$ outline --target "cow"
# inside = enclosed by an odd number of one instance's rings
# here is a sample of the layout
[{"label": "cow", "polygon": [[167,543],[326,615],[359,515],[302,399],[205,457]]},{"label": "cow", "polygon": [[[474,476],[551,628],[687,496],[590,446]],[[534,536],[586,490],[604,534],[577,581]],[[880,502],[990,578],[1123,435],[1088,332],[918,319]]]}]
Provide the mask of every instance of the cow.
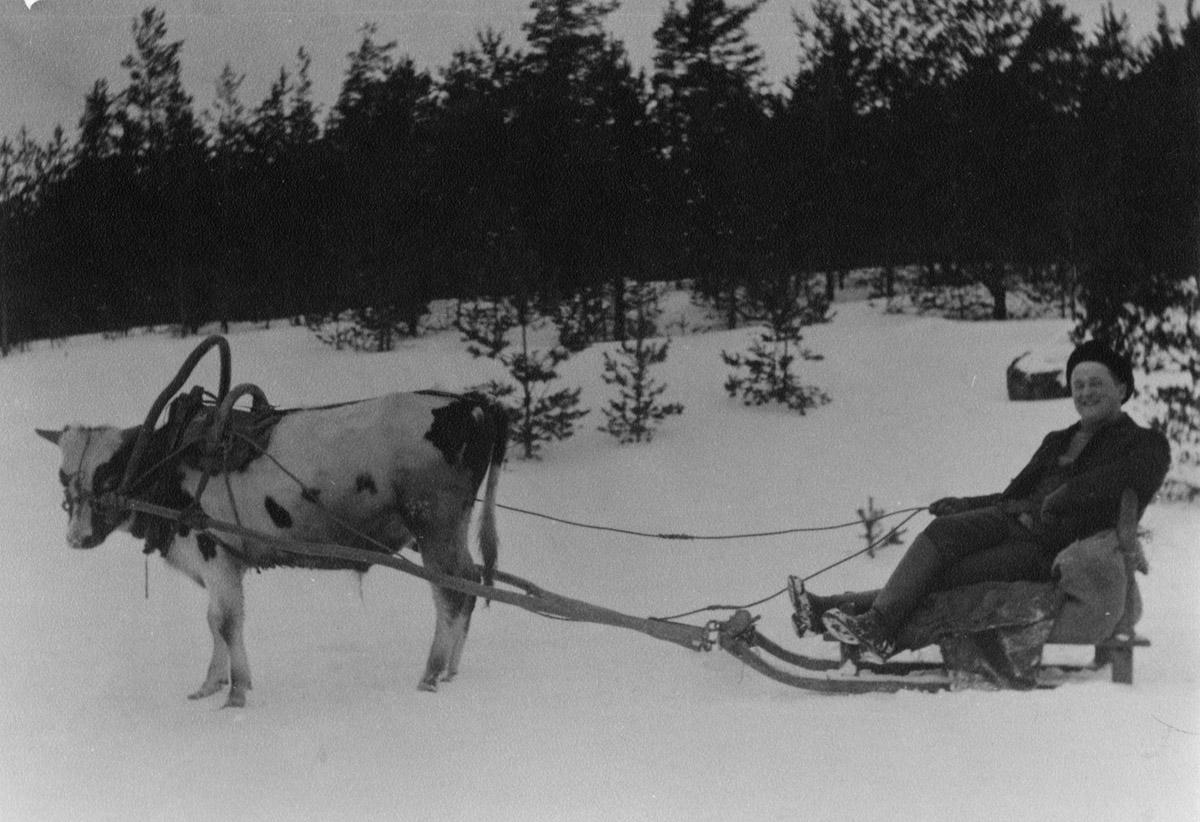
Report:
[{"label": "cow", "polygon": [[[508,438],[504,409],[479,396],[414,391],[324,407],[279,411],[262,440],[237,467],[224,464],[202,484],[205,473],[190,447],[164,425],[150,433],[140,465],[150,472],[131,489],[130,497],[182,511],[197,506],[215,521],[233,522],[269,538],[332,543],[394,554],[409,546],[419,551],[425,568],[490,586],[499,549],[494,513],[496,489]],[[243,577],[250,568],[291,567],[366,570],[366,566],[342,560],[309,557],[281,550],[279,543],[193,529],[178,522],[103,505],[120,486],[141,429],[71,425],[59,430],[36,430],[39,435],[59,445],[62,459],[60,473],[68,516],[67,544],[74,549],[94,548],[119,529],[145,540],[145,553],[160,552],[167,564],[191,578],[208,592],[207,619],[214,643],[206,678],[189,699],[207,698],[229,686],[226,707],[243,707],[252,682],[243,637]],[[476,597],[434,585],[436,628],[420,690],[431,691],[456,676]],[[487,485],[478,524],[483,575],[468,551],[468,532],[476,497],[486,475]]]}]

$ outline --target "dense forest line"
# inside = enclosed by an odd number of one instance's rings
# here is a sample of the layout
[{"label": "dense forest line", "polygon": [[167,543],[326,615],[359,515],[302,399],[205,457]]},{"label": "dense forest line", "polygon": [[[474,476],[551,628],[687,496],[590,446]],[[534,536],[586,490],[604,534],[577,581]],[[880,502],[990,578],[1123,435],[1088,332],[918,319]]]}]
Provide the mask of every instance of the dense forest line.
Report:
[{"label": "dense forest line", "polygon": [[736,325],[748,294],[802,274],[919,265],[930,285],[984,282],[1002,319],[1005,291],[1016,279],[1049,284],[1079,300],[1094,328],[1117,328],[1129,305],[1157,311],[1200,266],[1200,27],[1190,9],[1183,30],[1172,30],[1162,13],[1157,33],[1136,44],[1112,9],[1090,33],[1055,0],[817,0],[811,15],[794,18],[801,58],[783,88],[764,83],[762,54],[744,28],[763,0],[670,0],[654,35],[653,67],[638,72],[604,24],[615,0],[533,0],[521,45],[485,31],[434,72],[420,70],[366,24],[335,102],[325,112],[314,102],[303,48],[257,104],[240,100],[241,74],[226,66],[210,106],[200,111],[182,84],[183,43],[169,39],[165,15],[151,7],[133,21],[125,88],[94,83],[73,138],[61,129],[44,145],[20,134],[0,140],[0,349],[34,338],[169,322],[191,331],[208,322],[370,310],[411,334],[431,298],[526,294],[555,303],[609,288],[621,296],[625,280],[689,280]]}]

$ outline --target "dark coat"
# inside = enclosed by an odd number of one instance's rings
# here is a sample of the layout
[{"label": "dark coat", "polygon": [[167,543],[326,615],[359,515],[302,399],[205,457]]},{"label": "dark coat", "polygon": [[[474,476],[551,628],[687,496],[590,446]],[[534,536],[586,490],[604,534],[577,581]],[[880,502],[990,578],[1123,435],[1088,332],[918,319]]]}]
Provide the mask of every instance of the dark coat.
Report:
[{"label": "dark coat", "polygon": [[[1022,503],[1035,503],[1036,532],[1047,542],[1060,547],[1116,525],[1121,494],[1125,488],[1131,488],[1137,493],[1140,515],[1151,502],[1165,478],[1171,462],[1169,443],[1162,433],[1139,426],[1124,413],[1119,418],[1097,431],[1072,464],[1064,469],[1058,465],[1058,457],[1065,452],[1080,423],[1048,434],[1029,462],[998,497],[999,505],[1020,510]],[[1042,499],[1038,494],[1043,478],[1061,471],[1065,480]]]}]

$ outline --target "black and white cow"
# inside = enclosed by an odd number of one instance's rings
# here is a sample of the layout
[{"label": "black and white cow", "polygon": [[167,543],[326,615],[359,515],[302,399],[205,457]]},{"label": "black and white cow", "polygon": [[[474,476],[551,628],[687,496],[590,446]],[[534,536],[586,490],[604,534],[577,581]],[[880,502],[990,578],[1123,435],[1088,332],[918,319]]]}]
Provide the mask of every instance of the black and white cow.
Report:
[{"label": "black and white cow", "polygon": [[[379,551],[381,543],[392,553],[415,546],[427,568],[479,582],[479,572],[467,548],[469,524],[478,489],[489,475],[478,529],[485,581],[490,584],[498,547],[494,514],[495,492],[507,441],[504,410],[479,398],[420,392],[402,393],[335,406],[284,412],[272,429],[264,451],[234,471],[212,475],[198,503],[207,515],[269,535],[297,540],[337,543]],[[140,429],[74,426],[37,433],[61,447],[61,476],[69,518],[67,542],[73,548],[94,548],[116,529],[146,539],[146,551],[159,550],[168,563],[208,590],[208,620],[214,648],[205,680],[191,698],[208,697],[230,684],[227,706],[243,706],[252,681],[243,639],[243,577],[248,568],[281,567],[362,568],[335,560],[312,560],[236,537],[216,539],[160,518],[105,510],[96,500],[119,485]],[[457,673],[475,597],[435,586],[436,629],[420,689],[431,691]],[[149,491],[139,487],[133,496],[178,509],[193,503],[203,473],[185,460],[171,457],[164,426],[153,433],[142,466],[158,466]]]}]

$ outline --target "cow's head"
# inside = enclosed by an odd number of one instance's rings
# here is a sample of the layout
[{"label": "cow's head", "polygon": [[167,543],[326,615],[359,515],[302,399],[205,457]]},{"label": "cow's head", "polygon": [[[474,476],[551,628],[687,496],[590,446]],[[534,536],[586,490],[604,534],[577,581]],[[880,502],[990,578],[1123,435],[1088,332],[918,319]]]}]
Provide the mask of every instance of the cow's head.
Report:
[{"label": "cow's head", "polygon": [[38,435],[58,445],[62,455],[59,477],[64,489],[63,508],[69,515],[67,542],[73,548],[91,548],[100,544],[113,530],[128,524],[130,514],[109,510],[98,504],[100,496],[117,490],[123,476],[138,429],[121,429],[110,427],[69,426],[59,431],[36,429]]}]

